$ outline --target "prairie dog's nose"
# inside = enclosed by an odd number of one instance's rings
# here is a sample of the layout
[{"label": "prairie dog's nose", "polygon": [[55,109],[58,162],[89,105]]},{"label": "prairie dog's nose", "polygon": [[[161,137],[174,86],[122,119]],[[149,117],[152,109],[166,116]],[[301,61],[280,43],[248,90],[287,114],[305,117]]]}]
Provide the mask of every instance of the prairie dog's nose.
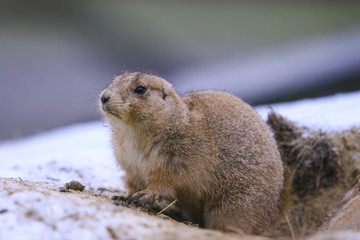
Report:
[{"label": "prairie dog's nose", "polygon": [[109,100],[110,99],[110,95],[107,90],[104,90],[101,94],[100,99],[102,104],[106,104]]}]

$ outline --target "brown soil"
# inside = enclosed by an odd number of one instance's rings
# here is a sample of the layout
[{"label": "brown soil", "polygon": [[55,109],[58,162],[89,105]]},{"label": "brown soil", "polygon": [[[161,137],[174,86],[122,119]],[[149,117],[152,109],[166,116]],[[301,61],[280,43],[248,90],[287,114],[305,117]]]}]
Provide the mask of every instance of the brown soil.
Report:
[{"label": "brown soil", "polygon": [[[287,239],[291,237],[290,224],[297,239],[316,233],[325,220],[326,221],[331,211],[341,200],[344,196],[345,192],[355,183],[356,177],[360,171],[360,130],[355,128],[345,131],[337,133],[327,133],[321,130],[315,132],[298,126],[273,112],[269,116],[268,122],[272,128],[285,164],[290,168],[290,188],[288,193],[287,206],[284,212],[284,216],[267,231],[266,235],[272,237],[283,237]],[[285,220],[285,215],[289,218],[289,223]]]}]

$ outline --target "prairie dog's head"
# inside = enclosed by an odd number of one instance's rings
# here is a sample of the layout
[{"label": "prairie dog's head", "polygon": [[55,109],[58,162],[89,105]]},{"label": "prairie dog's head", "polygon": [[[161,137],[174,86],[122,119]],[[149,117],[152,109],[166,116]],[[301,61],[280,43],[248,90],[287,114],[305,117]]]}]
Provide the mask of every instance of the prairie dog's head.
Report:
[{"label": "prairie dog's head", "polygon": [[176,105],[179,100],[179,96],[175,92],[171,84],[159,77],[151,75],[136,72],[134,73],[128,73],[115,77],[112,83],[100,95],[100,106],[106,118],[111,122],[114,120],[120,120],[126,123],[145,121],[156,121],[160,116],[164,117],[175,109]]}]

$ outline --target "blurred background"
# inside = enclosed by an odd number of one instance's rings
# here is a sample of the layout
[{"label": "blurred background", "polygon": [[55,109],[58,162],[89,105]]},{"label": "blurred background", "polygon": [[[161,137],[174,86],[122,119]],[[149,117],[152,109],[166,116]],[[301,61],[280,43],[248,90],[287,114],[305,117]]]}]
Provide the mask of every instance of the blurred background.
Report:
[{"label": "blurred background", "polygon": [[192,90],[211,89],[231,92],[253,105],[264,104],[334,94],[332,93],[360,90],[360,1],[144,1],[8,1],[2,0],[0,7],[0,140],[18,138],[58,127],[102,118],[97,106],[97,96],[111,81],[114,76],[126,71],[142,71],[160,75],[172,83],[180,93]]}]

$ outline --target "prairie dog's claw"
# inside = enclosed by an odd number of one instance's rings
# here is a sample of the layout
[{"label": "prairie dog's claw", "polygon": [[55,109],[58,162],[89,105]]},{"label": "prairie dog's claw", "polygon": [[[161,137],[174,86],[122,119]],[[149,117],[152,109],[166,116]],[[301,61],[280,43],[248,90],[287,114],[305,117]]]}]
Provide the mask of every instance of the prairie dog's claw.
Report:
[{"label": "prairie dog's claw", "polygon": [[134,203],[134,205],[136,201],[137,202],[140,198],[146,194],[145,192],[140,191],[138,192],[137,192],[130,197],[127,201],[128,204]]}]

